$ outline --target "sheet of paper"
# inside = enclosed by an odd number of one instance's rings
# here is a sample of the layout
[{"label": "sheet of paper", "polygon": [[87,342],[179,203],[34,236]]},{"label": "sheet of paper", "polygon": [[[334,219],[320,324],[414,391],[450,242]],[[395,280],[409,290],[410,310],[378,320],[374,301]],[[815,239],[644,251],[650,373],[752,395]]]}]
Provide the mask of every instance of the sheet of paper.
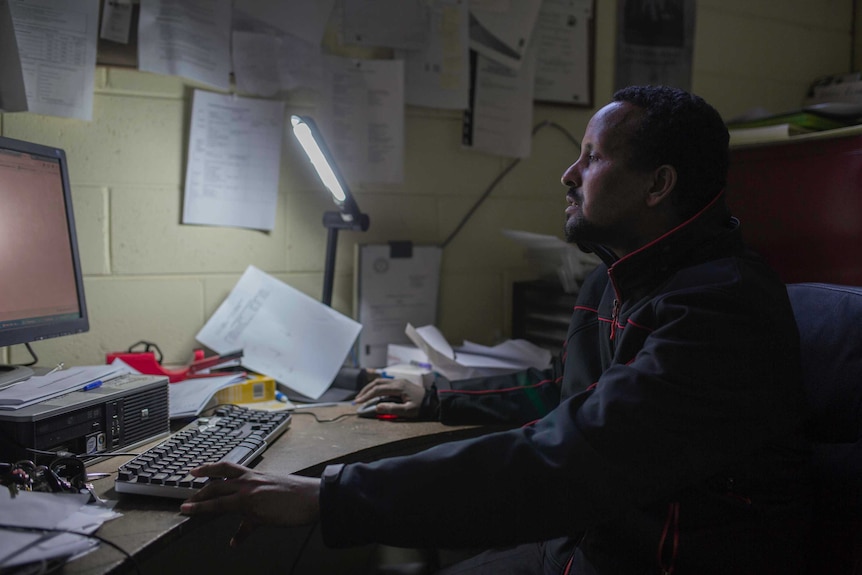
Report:
[{"label": "sheet of paper", "polygon": [[[13,499],[6,488],[0,490],[0,518],[14,518],[15,524],[28,527],[49,529],[58,528],[85,533],[94,533],[105,521],[121,516],[107,508],[87,504],[89,494],[46,493],[21,491]],[[42,533],[0,529],[0,571],[15,566],[55,559],[74,557],[95,549],[99,541],[84,536],[46,531]]]},{"label": "sheet of paper", "polygon": [[439,331],[433,326],[424,326],[418,329],[408,324],[405,331],[408,337],[427,357],[429,362],[436,371],[451,381],[466,379],[476,376],[477,372],[473,368],[465,367],[454,360],[454,351]]},{"label": "sheet of paper", "polygon": [[364,326],[359,338],[359,363],[365,368],[378,368],[387,366],[387,349],[389,344],[409,343],[404,331],[408,323],[419,325],[434,324],[436,319],[442,249],[436,246],[412,246],[409,255],[400,253],[387,244],[357,246],[358,258],[356,283],[358,320]]},{"label": "sheet of paper", "polygon": [[56,2],[52,0],[8,0],[11,8],[29,111],[40,114],[92,120],[94,78],[98,29],[99,0],[81,0],[77,2]]},{"label": "sheet of paper", "polygon": [[280,281],[253,266],[249,266],[232,291],[195,337],[200,343],[219,353],[243,349],[242,365],[250,370],[272,377],[285,386],[313,399],[319,398],[330,386],[350,351],[361,329],[361,324]]},{"label": "sheet of paper", "polygon": [[34,376],[0,390],[0,410],[18,409],[68,393],[82,389],[85,384],[98,380],[107,380],[127,372],[121,366],[103,365],[95,366],[81,366],[71,367],[43,375]]},{"label": "sheet of paper", "polygon": [[410,340],[426,355],[433,368],[451,381],[507,373],[525,370],[531,367],[542,369],[549,367],[551,359],[550,353],[525,340],[509,340],[493,347],[489,347],[467,342],[457,350],[453,348],[438,329],[431,324],[417,328],[408,324],[405,332]]},{"label": "sheet of paper", "polygon": [[232,56],[234,73],[238,92],[263,96],[272,96],[280,92],[304,88],[320,90],[323,84],[323,55],[319,46],[315,46],[299,38],[285,34],[276,34],[251,30],[233,30]]},{"label": "sheet of paper", "polygon": [[224,388],[245,380],[245,375],[239,374],[198,378],[188,379],[168,385],[170,410],[168,416],[172,419],[191,417],[198,415],[208,403],[215,393]]},{"label": "sheet of paper", "polygon": [[273,96],[281,90],[281,84],[278,73],[279,68],[278,63],[281,40],[276,36],[269,34],[234,30],[232,34],[232,60],[235,79],[238,92],[263,96]]},{"label": "sheet of paper", "polygon": [[274,229],[283,132],[284,106],[282,101],[244,98],[198,90],[194,93],[183,211],[183,223],[230,226],[267,230]]},{"label": "sheet of paper", "polygon": [[243,0],[236,3],[236,9],[241,12],[278,28],[284,32],[302,39],[307,42],[319,47],[323,39],[324,34],[335,4],[335,0],[293,0],[285,1],[259,0]]},{"label": "sheet of paper", "polygon": [[114,0],[105,0],[103,4],[102,18],[102,22],[100,30],[100,38],[123,44],[128,44],[130,32],[132,16],[132,3],[128,0],[124,1]]},{"label": "sheet of paper", "polygon": [[0,0],[0,112],[14,112],[27,110],[27,101],[23,75],[10,8],[8,0]]},{"label": "sheet of paper", "polygon": [[503,5],[499,3],[488,4],[481,2],[470,4],[470,47],[482,55],[517,71],[525,60],[535,24],[537,20],[542,0],[514,0]]},{"label": "sheet of paper", "polygon": [[329,56],[325,60],[329,79],[322,95],[321,114],[318,123],[335,160],[349,185],[364,183],[398,184],[403,182],[404,144],[404,77],[403,60],[360,60]]},{"label": "sheet of paper", "polygon": [[342,41],[347,44],[388,47],[411,50],[421,49],[426,43],[428,28],[428,15],[425,0],[342,0]]},{"label": "sheet of paper", "polygon": [[543,0],[535,32],[536,52],[536,62],[534,100],[586,105],[591,103],[590,79],[590,65],[589,28],[592,17],[592,0]]},{"label": "sheet of paper", "polygon": [[293,35],[285,35],[280,37],[281,44],[279,54],[279,68],[278,73],[282,89],[290,91],[300,88],[307,88],[318,92],[324,90],[325,76],[324,55],[319,44],[313,44]]},{"label": "sheet of paper", "polygon": [[[476,366],[482,365],[484,360],[479,358],[500,360],[502,364],[522,368],[533,367],[539,369],[545,369],[550,367],[552,357],[549,351],[523,339],[512,339],[491,347],[485,346],[464,340],[463,346],[456,348],[456,357],[461,364]],[[488,362],[483,365],[502,365]],[[472,356],[469,361],[465,360],[466,355]]]},{"label": "sheet of paper", "polygon": [[141,2],[138,29],[138,66],[140,70],[166,75],[181,76],[227,92],[230,88],[231,0],[146,0]]},{"label": "sheet of paper", "polygon": [[534,52],[530,51],[521,69],[515,70],[478,54],[476,60],[476,69],[473,79],[474,97],[469,110],[465,113],[462,134],[462,144],[466,147],[492,154],[518,158],[529,157],[531,150],[533,110],[534,66]]},{"label": "sheet of paper", "polygon": [[434,0],[430,5],[429,28],[425,45],[418,50],[400,51],[399,56],[405,62],[405,102],[410,105],[442,109],[466,110],[468,106],[469,90],[469,28],[467,0]]}]

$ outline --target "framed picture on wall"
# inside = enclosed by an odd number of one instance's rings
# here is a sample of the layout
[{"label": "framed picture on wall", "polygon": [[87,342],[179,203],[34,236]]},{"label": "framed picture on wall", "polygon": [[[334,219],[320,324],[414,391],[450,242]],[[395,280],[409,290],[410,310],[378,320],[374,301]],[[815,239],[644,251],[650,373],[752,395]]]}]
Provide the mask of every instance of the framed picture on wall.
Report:
[{"label": "framed picture on wall", "polygon": [[595,36],[595,0],[544,0],[534,30],[534,39],[536,52],[534,92],[534,101],[588,107],[593,105],[594,48]]}]

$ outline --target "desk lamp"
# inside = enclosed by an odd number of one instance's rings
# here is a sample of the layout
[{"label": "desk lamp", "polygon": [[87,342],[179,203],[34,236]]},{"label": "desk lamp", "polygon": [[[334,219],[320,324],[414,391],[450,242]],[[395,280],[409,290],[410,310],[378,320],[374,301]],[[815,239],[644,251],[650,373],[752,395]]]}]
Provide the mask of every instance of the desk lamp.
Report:
[{"label": "desk lamp", "polygon": [[299,141],[321,180],[329,190],[339,210],[325,212],[323,216],[323,224],[327,231],[327,240],[322,302],[331,307],[338,230],[367,231],[370,222],[368,215],[361,213],[339,171],[317,126],[310,117],[292,115],[291,120],[294,135]]}]

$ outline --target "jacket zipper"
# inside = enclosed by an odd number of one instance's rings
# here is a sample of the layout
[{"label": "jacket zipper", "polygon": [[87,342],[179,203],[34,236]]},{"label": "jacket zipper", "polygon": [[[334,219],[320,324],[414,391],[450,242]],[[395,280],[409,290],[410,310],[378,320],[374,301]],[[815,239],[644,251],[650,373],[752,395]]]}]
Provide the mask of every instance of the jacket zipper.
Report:
[{"label": "jacket zipper", "polygon": [[612,342],[615,338],[621,305],[619,300],[615,298],[613,302],[612,321],[610,335],[610,339]]},{"label": "jacket zipper", "polygon": [[615,297],[613,302],[613,306],[611,322],[610,337],[611,342],[615,339],[621,306],[621,299],[613,276],[612,269],[608,269],[608,276],[611,284],[614,290]]}]

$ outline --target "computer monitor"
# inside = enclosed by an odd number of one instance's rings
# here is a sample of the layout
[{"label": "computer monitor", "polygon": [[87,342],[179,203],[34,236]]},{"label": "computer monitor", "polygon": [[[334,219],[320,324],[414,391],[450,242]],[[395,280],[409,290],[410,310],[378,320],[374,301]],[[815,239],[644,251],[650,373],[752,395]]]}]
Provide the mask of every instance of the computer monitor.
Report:
[{"label": "computer monitor", "polygon": [[[66,156],[63,149],[0,137],[0,347],[86,332],[89,326],[75,227]],[[33,375],[33,370],[24,366],[0,365],[0,389]]]}]

